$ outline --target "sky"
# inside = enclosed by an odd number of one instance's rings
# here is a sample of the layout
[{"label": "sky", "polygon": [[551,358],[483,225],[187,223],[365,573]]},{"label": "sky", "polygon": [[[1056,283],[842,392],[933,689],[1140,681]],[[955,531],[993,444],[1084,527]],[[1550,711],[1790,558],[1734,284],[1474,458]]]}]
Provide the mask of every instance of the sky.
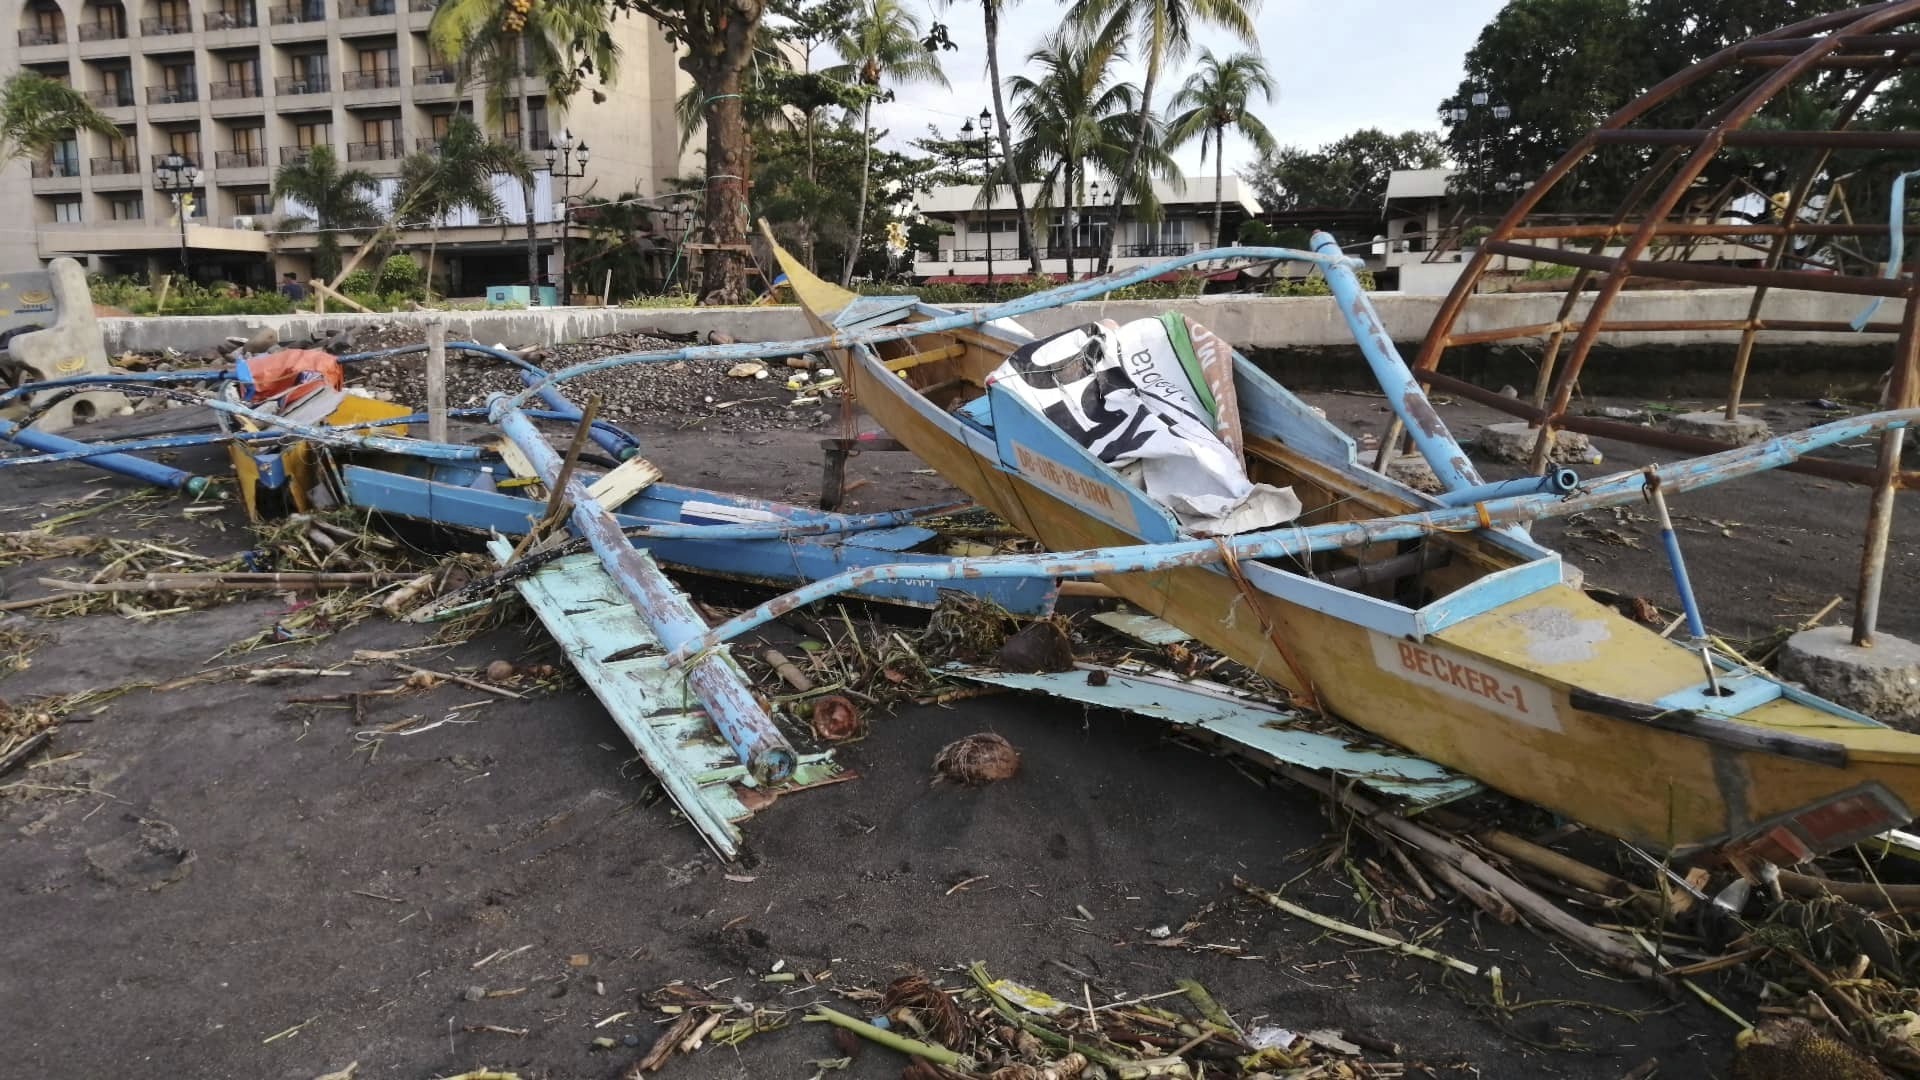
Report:
[{"label": "sky", "polygon": [[[1437,129],[1437,103],[1459,84],[1465,54],[1503,0],[1267,0],[1257,18],[1258,46],[1279,86],[1278,100],[1254,109],[1279,143],[1313,148],[1361,128],[1376,127],[1392,132]],[[911,0],[924,22],[943,20],[958,50],[941,54],[950,87],[919,85],[896,87],[897,100],[875,108],[875,126],[890,129],[881,145],[903,150],[932,123],[948,136],[956,133],[964,120],[991,105],[979,5]],[[999,48],[1004,79],[1022,69],[1025,56],[1062,21],[1066,5],[1052,0],[1006,0]],[[1164,69],[1154,97],[1161,107],[1192,68],[1192,57]],[[1188,177],[1211,176],[1213,164],[1202,166],[1197,142],[1175,154]],[[1196,42],[1224,55],[1242,48],[1228,36],[1207,28],[1196,35]],[[1229,172],[1256,156],[1247,144],[1229,135],[1225,156]],[[1144,64],[1128,64],[1124,76],[1137,84],[1144,78]]]}]

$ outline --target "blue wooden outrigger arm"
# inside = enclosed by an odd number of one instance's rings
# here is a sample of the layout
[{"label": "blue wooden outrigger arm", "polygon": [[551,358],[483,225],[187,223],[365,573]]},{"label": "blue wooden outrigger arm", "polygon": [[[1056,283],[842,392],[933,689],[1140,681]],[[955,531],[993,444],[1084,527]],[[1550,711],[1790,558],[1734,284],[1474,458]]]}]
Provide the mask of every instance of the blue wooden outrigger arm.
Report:
[{"label": "blue wooden outrigger arm", "polygon": [[1688,491],[1778,467],[1816,449],[1884,431],[1904,429],[1920,421],[1920,409],[1877,413],[1823,425],[1767,441],[1642,472],[1628,472],[1594,481],[1582,492],[1568,496],[1546,493],[1519,495],[1394,517],[1274,530],[1240,536],[1062,552],[959,560],[947,566],[880,566],[851,571],[807,585],[748,610],[671,650],[665,660],[676,665],[795,609],[861,585],[908,576],[924,579],[1011,577],[1080,578],[1216,565],[1230,559],[1241,561],[1300,557],[1315,552],[1392,541],[1412,540],[1439,533],[1465,533],[1626,504],[1643,498],[1649,482],[1669,491]]},{"label": "blue wooden outrigger arm", "polygon": [[[621,592],[643,616],[663,647],[676,651],[705,632],[707,625],[649,557],[630,543],[612,514],[588,493],[587,486],[577,477],[568,478],[562,497],[572,502],[570,521],[574,532],[586,539]],[[742,671],[724,648],[680,653],[688,685],[726,741],[760,784],[773,785],[791,778],[798,763],[795,752],[762,707]],[[496,422],[551,488],[557,486],[562,463],[530,418],[496,394],[490,401]]]}]

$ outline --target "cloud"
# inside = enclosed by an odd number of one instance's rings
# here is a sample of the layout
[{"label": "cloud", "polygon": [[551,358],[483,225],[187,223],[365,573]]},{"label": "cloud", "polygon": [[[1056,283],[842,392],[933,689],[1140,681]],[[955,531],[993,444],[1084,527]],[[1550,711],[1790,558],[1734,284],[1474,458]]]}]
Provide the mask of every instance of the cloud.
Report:
[{"label": "cloud", "polygon": [[[1258,45],[1279,85],[1278,100],[1255,110],[1281,143],[1313,147],[1368,126],[1386,130],[1437,129],[1437,103],[1460,82],[1464,55],[1505,0],[1342,0],[1338,5],[1274,0],[1257,16]],[[956,3],[920,12],[924,21],[944,20],[957,50],[941,54],[950,86],[896,86],[896,100],[875,108],[875,127],[888,129],[882,145],[903,150],[931,124],[950,136],[991,101],[983,29],[977,3]],[[1025,69],[1025,56],[1063,21],[1067,5],[1049,0],[1029,0],[1007,6],[1002,15],[1000,58],[1003,79]],[[1191,57],[1164,70],[1154,97],[1162,106],[1191,70]],[[1211,175],[1212,161],[1202,167],[1197,143],[1175,155],[1190,177]],[[1195,41],[1222,54],[1244,48],[1229,36],[1207,29]],[[1225,156],[1229,170],[1253,159],[1253,152],[1242,140],[1229,136]],[[1122,70],[1136,84],[1144,78],[1144,64],[1130,63]]]}]

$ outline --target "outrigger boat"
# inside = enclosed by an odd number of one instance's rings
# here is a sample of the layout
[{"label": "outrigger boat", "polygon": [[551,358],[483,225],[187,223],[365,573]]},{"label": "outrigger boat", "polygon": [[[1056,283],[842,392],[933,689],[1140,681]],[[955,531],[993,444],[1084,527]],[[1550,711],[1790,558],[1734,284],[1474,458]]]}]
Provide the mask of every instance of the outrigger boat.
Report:
[{"label": "outrigger boat", "polygon": [[[1398,356],[1345,258],[1324,233],[1311,253],[1262,248],[1207,252],[1138,271],[1136,278],[1231,255],[1312,261],[1324,272],[1382,389],[1447,491],[1432,497],[1359,464],[1354,441],[1262,371],[1191,324],[1162,320],[1192,378],[1176,394],[1151,394],[1167,363],[1130,386],[1138,355],[1100,366],[1101,337],[1124,340],[1111,325],[1050,347],[1003,317],[984,322],[905,297],[858,297],[818,278],[785,251],[775,251],[800,303],[831,347],[854,398],[879,425],[943,476],[1057,555],[990,558],[959,569],[956,577],[1041,574],[1094,577],[1137,606],[1286,688],[1300,706],[1318,709],[1496,789],[1629,841],[1689,855],[1720,848],[1792,863],[1907,823],[1920,803],[1920,735],[1902,733],[1707,648],[1676,545],[1674,571],[1697,644],[1669,640],[1588,596],[1558,555],[1527,536],[1525,521],[1665,495],[1782,465],[1813,449],[1913,422],[1914,413],[1887,413],[1831,424],[1759,446],[1584,483],[1567,473],[1485,484]],[[1129,463],[1111,436],[1140,418],[1111,407],[1115,389],[1144,395],[1147,420],[1177,434],[1198,422],[1231,451],[1246,503],[1211,518],[1165,482],[1191,476],[1193,461]],[[684,655],[782,611],[872,578],[873,571],[827,580],[744,614],[680,651]],[[1025,300],[1032,311],[1088,291],[1084,284]]]}]

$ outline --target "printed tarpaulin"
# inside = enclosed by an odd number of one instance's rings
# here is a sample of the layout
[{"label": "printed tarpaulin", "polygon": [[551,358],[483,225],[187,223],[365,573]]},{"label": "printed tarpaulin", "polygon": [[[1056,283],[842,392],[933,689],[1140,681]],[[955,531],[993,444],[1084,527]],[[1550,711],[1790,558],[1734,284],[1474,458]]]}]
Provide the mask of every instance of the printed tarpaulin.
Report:
[{"label": "printed tarpaulin", "polygon": [[1230,535],[1269,527],[1294,519],[1302,508],[1291,490],[1251,482],[1243,468],[1236,406],[1231,396],[1231,349],[1182,315],[1119,324],[1104,320],[1021,346],[994,373],[991,380],[1029,404],[1057,427],[1167,508],[1188,528],[1203,534]]}]

